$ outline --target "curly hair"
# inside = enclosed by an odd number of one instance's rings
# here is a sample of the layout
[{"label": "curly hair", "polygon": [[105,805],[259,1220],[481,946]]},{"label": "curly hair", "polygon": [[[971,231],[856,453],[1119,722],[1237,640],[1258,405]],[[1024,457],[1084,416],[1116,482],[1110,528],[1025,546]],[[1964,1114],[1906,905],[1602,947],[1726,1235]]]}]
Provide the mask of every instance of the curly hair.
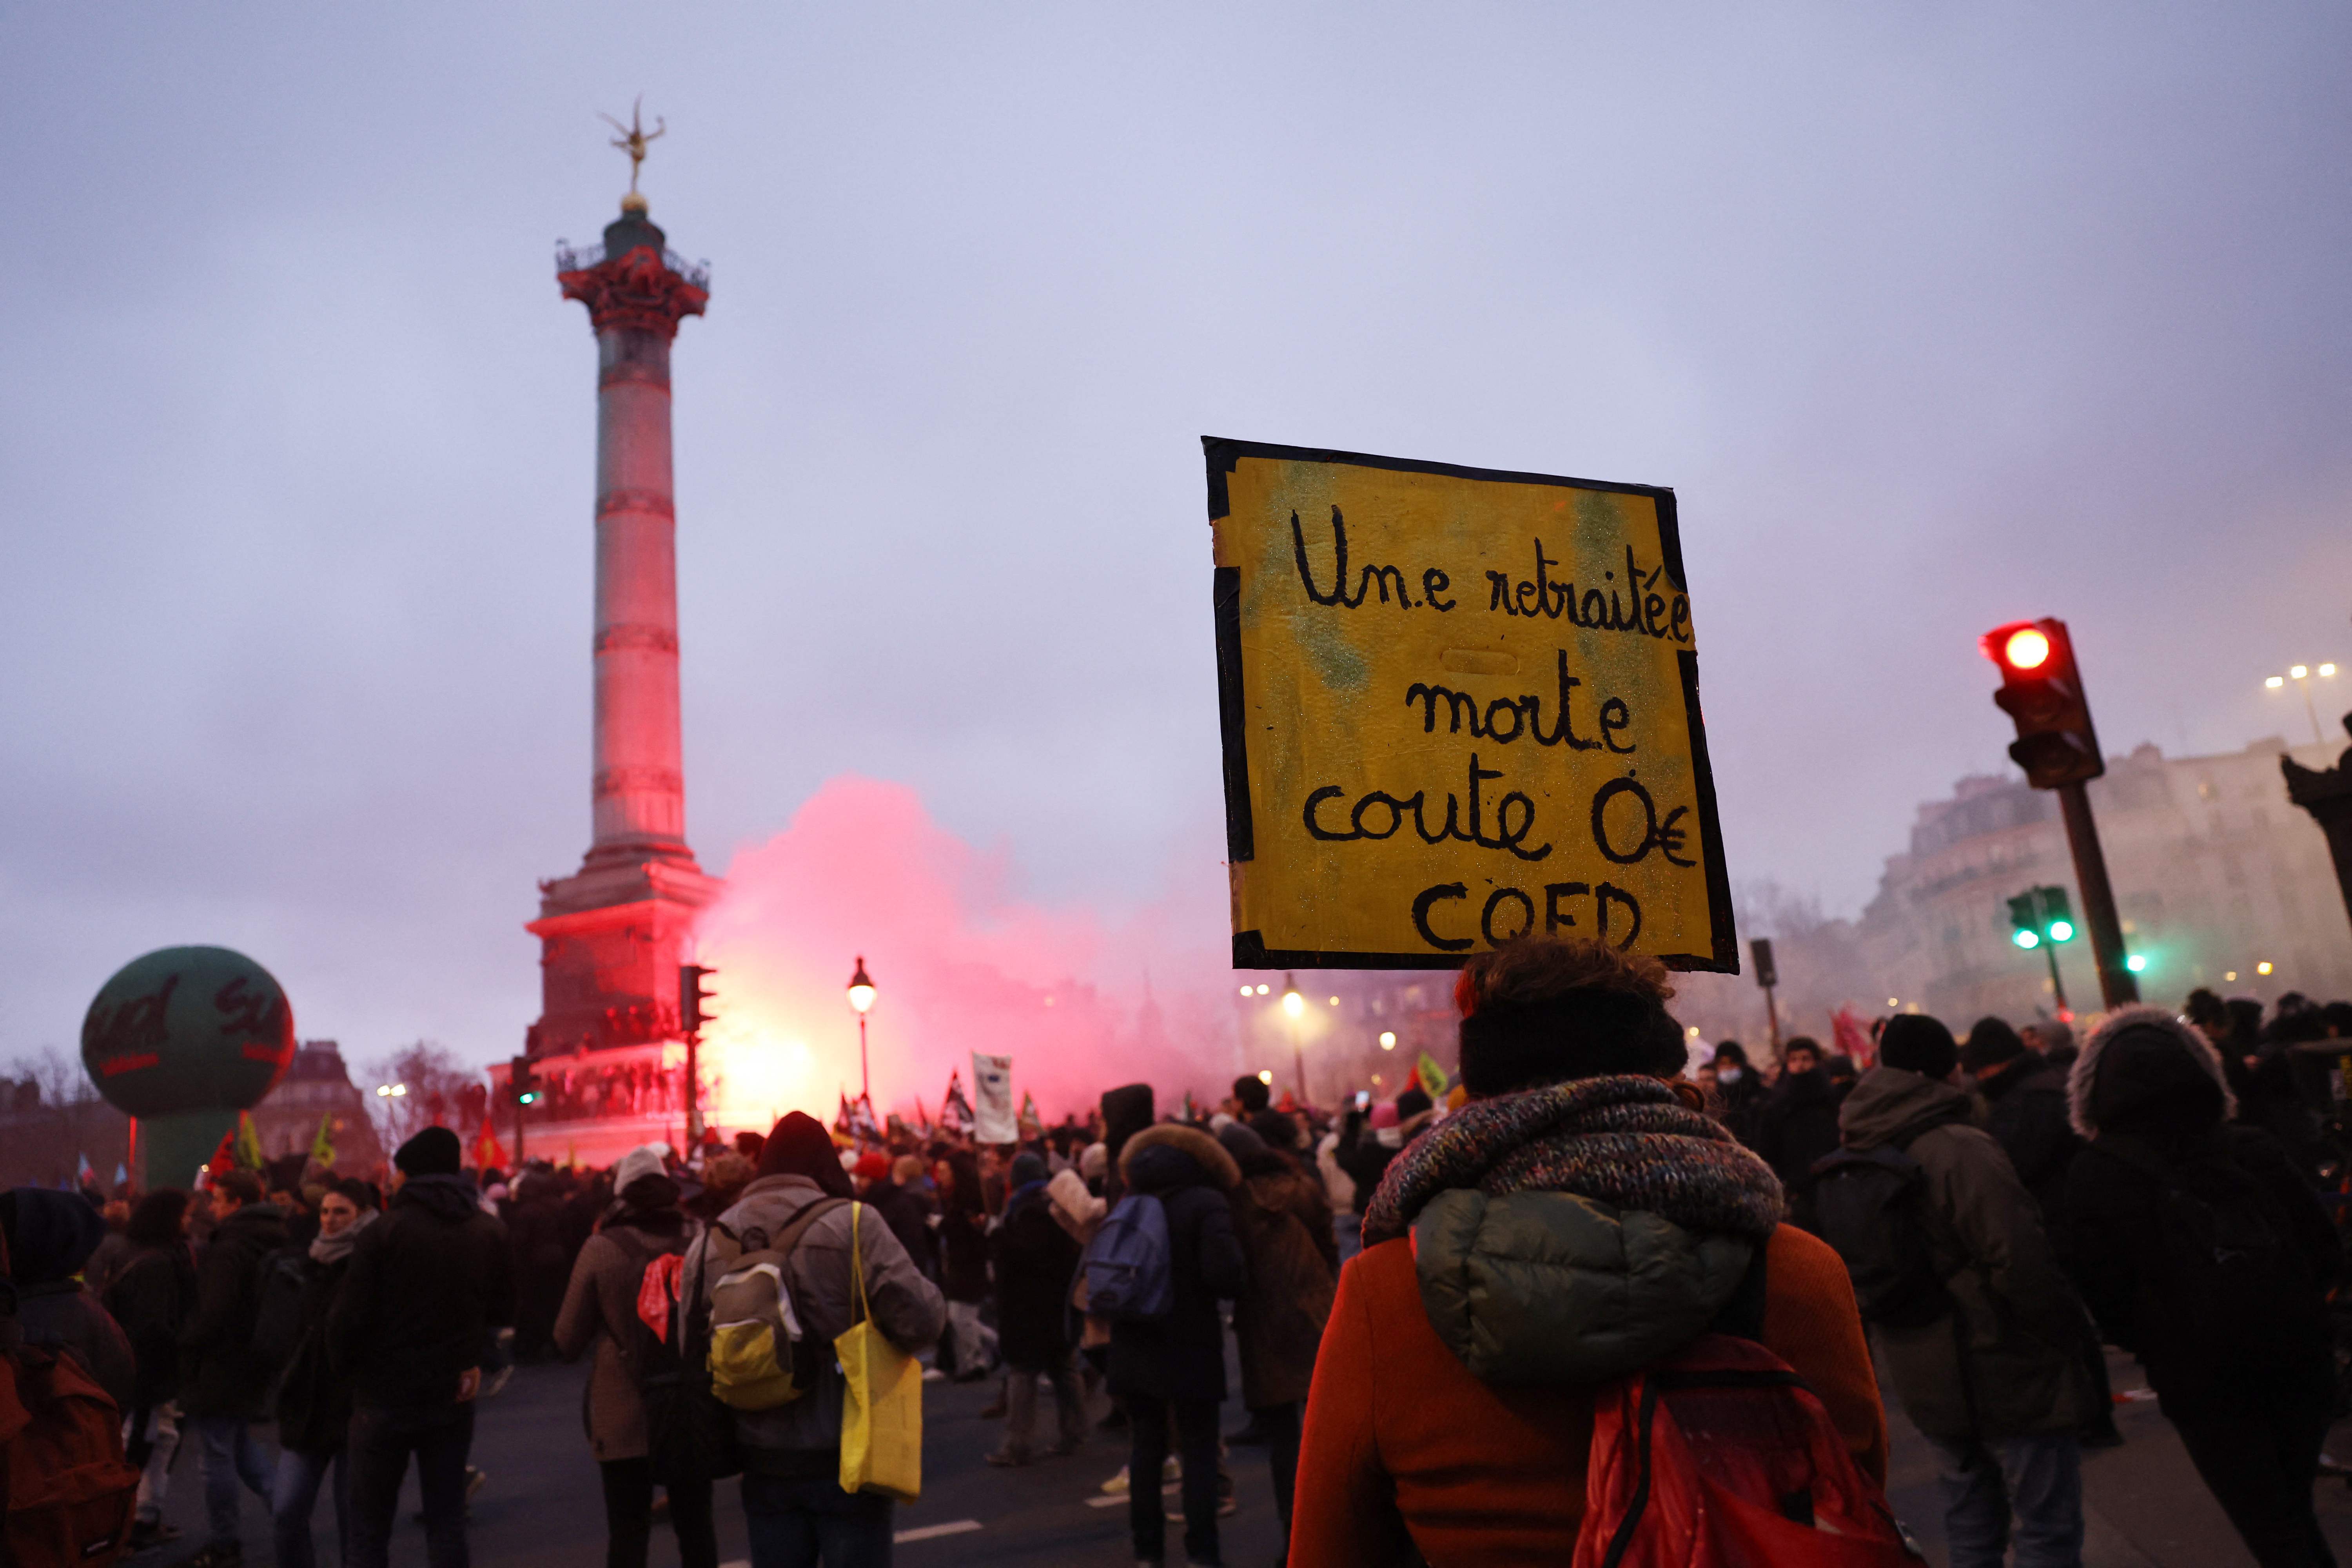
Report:
[{"label": "curly hair", "polygon": [[1467,959],[1457,977],[1454,999],[1463,1016],[1472,1016],[1490,1001],[1534,1002],[1577,991],[1615,992],[1646,998],[1662,1005],[1675,994],[1664,965],[1653,956],[1626,952],[1600,940],[1527,937]]}]

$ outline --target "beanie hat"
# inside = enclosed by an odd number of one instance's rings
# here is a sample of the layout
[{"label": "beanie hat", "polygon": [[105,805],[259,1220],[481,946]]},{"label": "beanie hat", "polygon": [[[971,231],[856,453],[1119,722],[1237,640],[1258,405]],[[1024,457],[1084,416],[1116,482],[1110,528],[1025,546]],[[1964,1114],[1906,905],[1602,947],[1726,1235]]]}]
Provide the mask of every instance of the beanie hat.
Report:
[{"label": "beanie hat", "polygon": [[2000,1017],[1987,1016],[1975,1023],[1960,1053],[1960,1060],[1971,1072],[2010,1062],[2026,1054],[2027,1047],[2019,1034]]},{"label": "beanie hat", "polygon": [[1246,1124],[1233,1121],[1216,1134],[1220,1145],[1238,1163],[1250,1156],[1265,1152],[1268,1147],[1265,1141]]},{"label": "beanie hat", "polygon": [[1950,1031],[1941,1021],[1930,1016],[1906,1014],[1891,1017],[1883,1029],[1879,1044],[1882,1066],[1916,1072],[1924,1077],[1939,1079],[1948,1077],[1958,1064],[1958,1051]]},{"label": "beanie hat", "polygon": [[1012,1185],[1016,1188],[1045,1181],[1049,1173],[1045,1160],[1034,1152],[1024,1151],[1014,1157],[1009,1170],[1009,1178]]},{"label": "beanie hat", "polygon": [[[1459,1063],[1462,1084],[1471,1095],[1485,1097],[1582,1078],[1621,1074],[1668,1075],[1681,1072],[1686,1059],[1678,1037],[1661,1052],[1663,1005],[1652,996],[1622,990],[1580,987],[1528,1000],[1488,998],[1461,1022]],[[1408,1120],[1431,1103],[1416,1088],[1399,1097],[1400,1113]]]},{"label": "beanie hat", "polygon": [[1374,1104],[1370,1108],[1369,1125],[1375,1131],[1395,1128],[1400,1125],[1400,1113],[1398,1105],[1394,1102],[1382,1101]]},{"label": "beanie hat", "polygon": [[461,1146],[456,1131],[437,1125],[424,1129],[402,1145],[393,1157],[395,1167],[409,1177],[457,1174],[461,1167]]},{"label": "beanie hat", "polygon": [[668,1173],[666,1162],[667,1147],[660,1144],[647,1144],[634,1150],[623,1157],[614,1170],[613,1184],[615,1195],[635,1207],[658,1208],[677,1200],[681,1190]]},{"label": "beanie hat", "polygon": [[882,1151],[867,1151],[858,1157],[853,1173],[859,1178],[873,1182],[888,1181],[892,1176],[893,1163],[891,1157]]}]

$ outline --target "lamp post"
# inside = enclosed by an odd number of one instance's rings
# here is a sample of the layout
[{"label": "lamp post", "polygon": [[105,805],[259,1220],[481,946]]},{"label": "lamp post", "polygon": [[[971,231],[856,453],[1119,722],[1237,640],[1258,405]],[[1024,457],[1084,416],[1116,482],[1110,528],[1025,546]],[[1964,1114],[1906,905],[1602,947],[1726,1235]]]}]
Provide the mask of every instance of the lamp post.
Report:
[{"label": "lamp post", "polygon": [[1299,1102],[1302,1111],[1308,1102],[1303,1059],[1303,1045],[1300,1033],[1300,1024],[1305,1009],[1305,999],[1297,988],[1294,975],[1286,973],[1285,991],[1281,998],[1282,1009],[1290,1021]]},{"label": "lamp post", "polygon": [[862,955],[858,955],[847,989],[847,999],[858,1017],[861,1072],[861,1099],[870,1105],[870,1080],[867,1063],[866,1016],[876,999],[876,988],[864,966]]},{"label": "lamp post", "polygon": [[2290,679],[2296,683],[2305,700],[2307,715],[2313,730],[2315,743],[2325,744],[2325,736],[2316,715],[2315,702],[2312,691],[2312,679],[2315,674],[2321,679],[2332,679],[2337,674],[2337,667],[2333,663],[2321,663],[2315,668],[2301,664],[2292,666],[2285,676],[2273,675],[2266,678],[2264,683],[2266,689],[2281,689]]}]

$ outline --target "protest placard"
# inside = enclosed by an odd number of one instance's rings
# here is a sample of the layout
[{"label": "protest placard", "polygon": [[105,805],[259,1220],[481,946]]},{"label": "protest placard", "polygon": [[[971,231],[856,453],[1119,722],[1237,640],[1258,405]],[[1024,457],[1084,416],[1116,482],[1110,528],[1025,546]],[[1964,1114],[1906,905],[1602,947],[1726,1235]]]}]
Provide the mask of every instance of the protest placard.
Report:
[{"label": "protest placard", "polygon": [[1446,967],[1528,931],[1595,935],[1680,969],[1738,972],[1738,956],[1699,701],[1696,634],[1672,490],[1205,437],[1235,967]]}]

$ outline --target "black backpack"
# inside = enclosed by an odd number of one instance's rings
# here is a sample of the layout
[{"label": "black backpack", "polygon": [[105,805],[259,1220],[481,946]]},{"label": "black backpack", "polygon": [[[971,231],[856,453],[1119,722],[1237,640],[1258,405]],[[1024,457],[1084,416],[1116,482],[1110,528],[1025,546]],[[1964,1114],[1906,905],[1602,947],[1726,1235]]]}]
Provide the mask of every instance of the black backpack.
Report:
[{"label": "black backpack", "polygon": [[1811,1204],[1821,1237],[1836,1250],[1846,1267],[1864,1321],[1895,1328],[1919,1328],[1937,1321],[1951,1310],[1952,1300],[1934,1262],[1922,1214],[1927,1198],[1924,1169],[1907,1152],[1907,1142],[1900,1146],[1838,1150],[1814,1163]]},{"label": "black backpack", "polygon": [[2158,1279],[2152,1281],[2181,1339],[2210,1355],[2241,1366],[2252,1367],[2296,1360],[2311,1342],[2322,1292],[2273,1199],[2241,1164],[2224,1156],[2173,1163],[2125,1137],[2101,1139],[2095,1147],[2156,1182],[2160,1196],[2156,1229]]},{"label": "black backpack", "polygon": [[[645,1411],[648,1455],[656,1479],[663,1482],[707,1482],[741,1473],[733,1411],[715,1397],[709,1361],[709,1310],[698,1289],[686,1300],[671,1299],[667,1335],[658,1335],[633,1310],[622,1345],[625,1362],[635,1383]],[[668,1255],[666,1251],[646,1258],[638,1269],[638,1295],[643,1292],[646,1270]],[[673,1282],[681,1289],[687,1283],[682,1265]]]}]

